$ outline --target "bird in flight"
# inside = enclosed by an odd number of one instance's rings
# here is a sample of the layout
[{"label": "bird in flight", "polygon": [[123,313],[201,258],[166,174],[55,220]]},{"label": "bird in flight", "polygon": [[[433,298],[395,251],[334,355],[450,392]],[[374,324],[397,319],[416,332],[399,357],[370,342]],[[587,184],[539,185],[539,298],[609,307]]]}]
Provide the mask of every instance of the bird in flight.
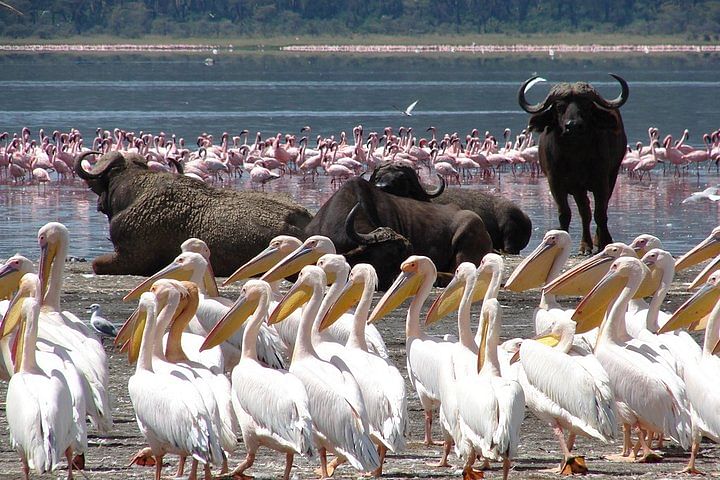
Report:
[{"label": "bird in flight", "polygon": [[412,116],[412,112],[415,107],[419,101],[420,100],[417,100],[412,103],[405,109],[403,110],[400,108],[394,105],[392,106],[406,116]]}]

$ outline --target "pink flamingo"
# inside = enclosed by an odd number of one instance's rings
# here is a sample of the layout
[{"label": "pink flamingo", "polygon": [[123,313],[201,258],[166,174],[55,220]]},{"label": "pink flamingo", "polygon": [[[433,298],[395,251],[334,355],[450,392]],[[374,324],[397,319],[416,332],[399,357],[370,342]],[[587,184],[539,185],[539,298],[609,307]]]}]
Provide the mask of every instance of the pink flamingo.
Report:
[{"label": "pink flamingo", "polygon": [[40,189],[40,185],[43,184],[43,191],[45,191],[45,185],[51,181],[50,177],[48,173],[45,169],[41,168],[36,168],[32,170],[32,175],[35,180],[38,184],[38,190]]},{"label": "pink flamingo", "polygon": [[256,186],[254,185],[260,184],[263,190],[265,189],[265,184],[270,181],[281,177],[281,175],[273,172],[266,168],[263,160],[257,160],[254,167],[250,172],[250,177],[251,185]]},{"label": "pink flamingo", "polygon": [[648,173],[648,177],[651,181],[651,170],[656,166],[659,161],[656,155],[656,150],[657,140],[654,140],[650,147],[650,154],[641,156],[637,164],[633,169],[633,172],[640,172],[640,179],[641,181],[646,171]]}]

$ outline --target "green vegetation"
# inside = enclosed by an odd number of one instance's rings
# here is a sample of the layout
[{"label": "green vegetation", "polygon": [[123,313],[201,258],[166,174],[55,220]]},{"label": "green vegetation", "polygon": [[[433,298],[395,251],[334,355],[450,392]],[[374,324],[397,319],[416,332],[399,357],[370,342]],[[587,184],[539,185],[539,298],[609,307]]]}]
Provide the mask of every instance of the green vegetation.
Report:
[{"label": "green vegetation", "polygon": [[100,42],[102,38],[134,39],[155,42],[197,42],[199,38],[212,43],[231,43],[238,46],[256,46],[259,39],[267,39],[267,46],[306,43],[419,43],[471,43],[624,43],[676,43],[680,42],[713,43],[720,39],[720,0],[368,0],[3,0],[24,14],[20,15],[0,5],[0,36],[7,40],[37,39],[44,40],[71,39],[74,43]]}]

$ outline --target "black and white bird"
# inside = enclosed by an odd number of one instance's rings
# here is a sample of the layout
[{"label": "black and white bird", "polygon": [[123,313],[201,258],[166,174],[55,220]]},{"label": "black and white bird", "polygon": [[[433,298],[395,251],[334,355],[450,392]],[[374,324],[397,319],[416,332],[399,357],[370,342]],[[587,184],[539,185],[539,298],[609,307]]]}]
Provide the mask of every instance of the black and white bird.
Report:
[{"label": "black and white bird", "polygon": [[90,324],[100,335],[115,338],[117,334],[117,329],[110,321],[103,317],[100,305],[98,304],[93,304],[88,308],[91,314]]},{"label": "black and white bird", "polygon": [[408,116],[412,116],[412,112],[415,107],[419,101],[420,100],[417,100],[412,103],[405,109],[404,110],[400,108],[395,105],[392,106],[403,114],[403,115]]}]

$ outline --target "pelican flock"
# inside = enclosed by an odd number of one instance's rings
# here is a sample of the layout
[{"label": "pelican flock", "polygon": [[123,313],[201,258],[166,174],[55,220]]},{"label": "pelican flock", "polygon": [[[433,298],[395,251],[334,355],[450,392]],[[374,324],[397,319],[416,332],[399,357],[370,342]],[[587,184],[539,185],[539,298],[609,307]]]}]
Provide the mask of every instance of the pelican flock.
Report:
[{"label": "pelican flock", "polygon": [[[210,252],[202,239],[188,239],[176,260],[126,294],[135,309],[119,331],[109,322],[98,331],[111,335],[134,369],[125,386],[145,447],[131,460],[140,465],[155,465],[155,479],[163,476],[166,456],[178,456],[176,475],[186,475],[185,463],[190,460],[189,479],[227,475],[240,479],[263,469],[255,462],[261,447],[284,455],[283,480],[288,480],[299,461],[315,463],[321,478],[358,473],[379,476],[397,473],[393,458],[418,441],[433,449],[432,427],[437,414],[443,441],[435,469],[455,465],[463,479],[522,477],[526,408],[558,440],[559,475],[591,472],[600,459],[585,459],[588,443],[622,443],[621,453],[607,460],[642,463],[662,460],[666,442],[688,452],[685,472],[699,474],[703,466],[702,438],[720,443],[720,391],[713,380],[720,372],[720,271],[704,269],[689,286],[697,291],[674,312],[662,311],[676,273],[720,253],[720,228],[677,261],[653,235],[640,235],[629,244],[616,243],[563,272],[571,243],[567,232],[551,230],[504,282],[505,258],[488,253],[479,265],[461,263],[447,287],[436,293],[437,268],[428,257],[412,255],[402,262],[400,275],[372,307],[378,278],[372,266],[360,263],[351,268],[326,237],[280,237],[221,284],[244,283],[235,302],[223,296],[209,264]],[[75,470],[92,469],[97,459],[87,458],[88,438],[112,433],[114,404],[105,349],[95,329],[62,307],[64,264],[71,237],[64,225],[52,221],[38,231],[40,259],[37,270],[29,259],[17,254],[0,266],[0,372],[7,383],[6,410],[10,446],[18,453],[23,478],[65,467],[69,479]],[[503,325],[505,295],[516,295],[542,286],[537,310],[518,313],[537,333],[534,338],[513,338],[513,325]],[[377,325],[396,310],[405,316],[404,354],[389,350]],[[408,429],[414,412],[407,406],[416,399],[423,411],[424,437],[413,439]],[[457,328],[434,335],[425,331],[443,329],[438,321],[455,311]],[[705,331],[702,344],[693,332]],[[298,275],[292,285],[283,280]]]}]

